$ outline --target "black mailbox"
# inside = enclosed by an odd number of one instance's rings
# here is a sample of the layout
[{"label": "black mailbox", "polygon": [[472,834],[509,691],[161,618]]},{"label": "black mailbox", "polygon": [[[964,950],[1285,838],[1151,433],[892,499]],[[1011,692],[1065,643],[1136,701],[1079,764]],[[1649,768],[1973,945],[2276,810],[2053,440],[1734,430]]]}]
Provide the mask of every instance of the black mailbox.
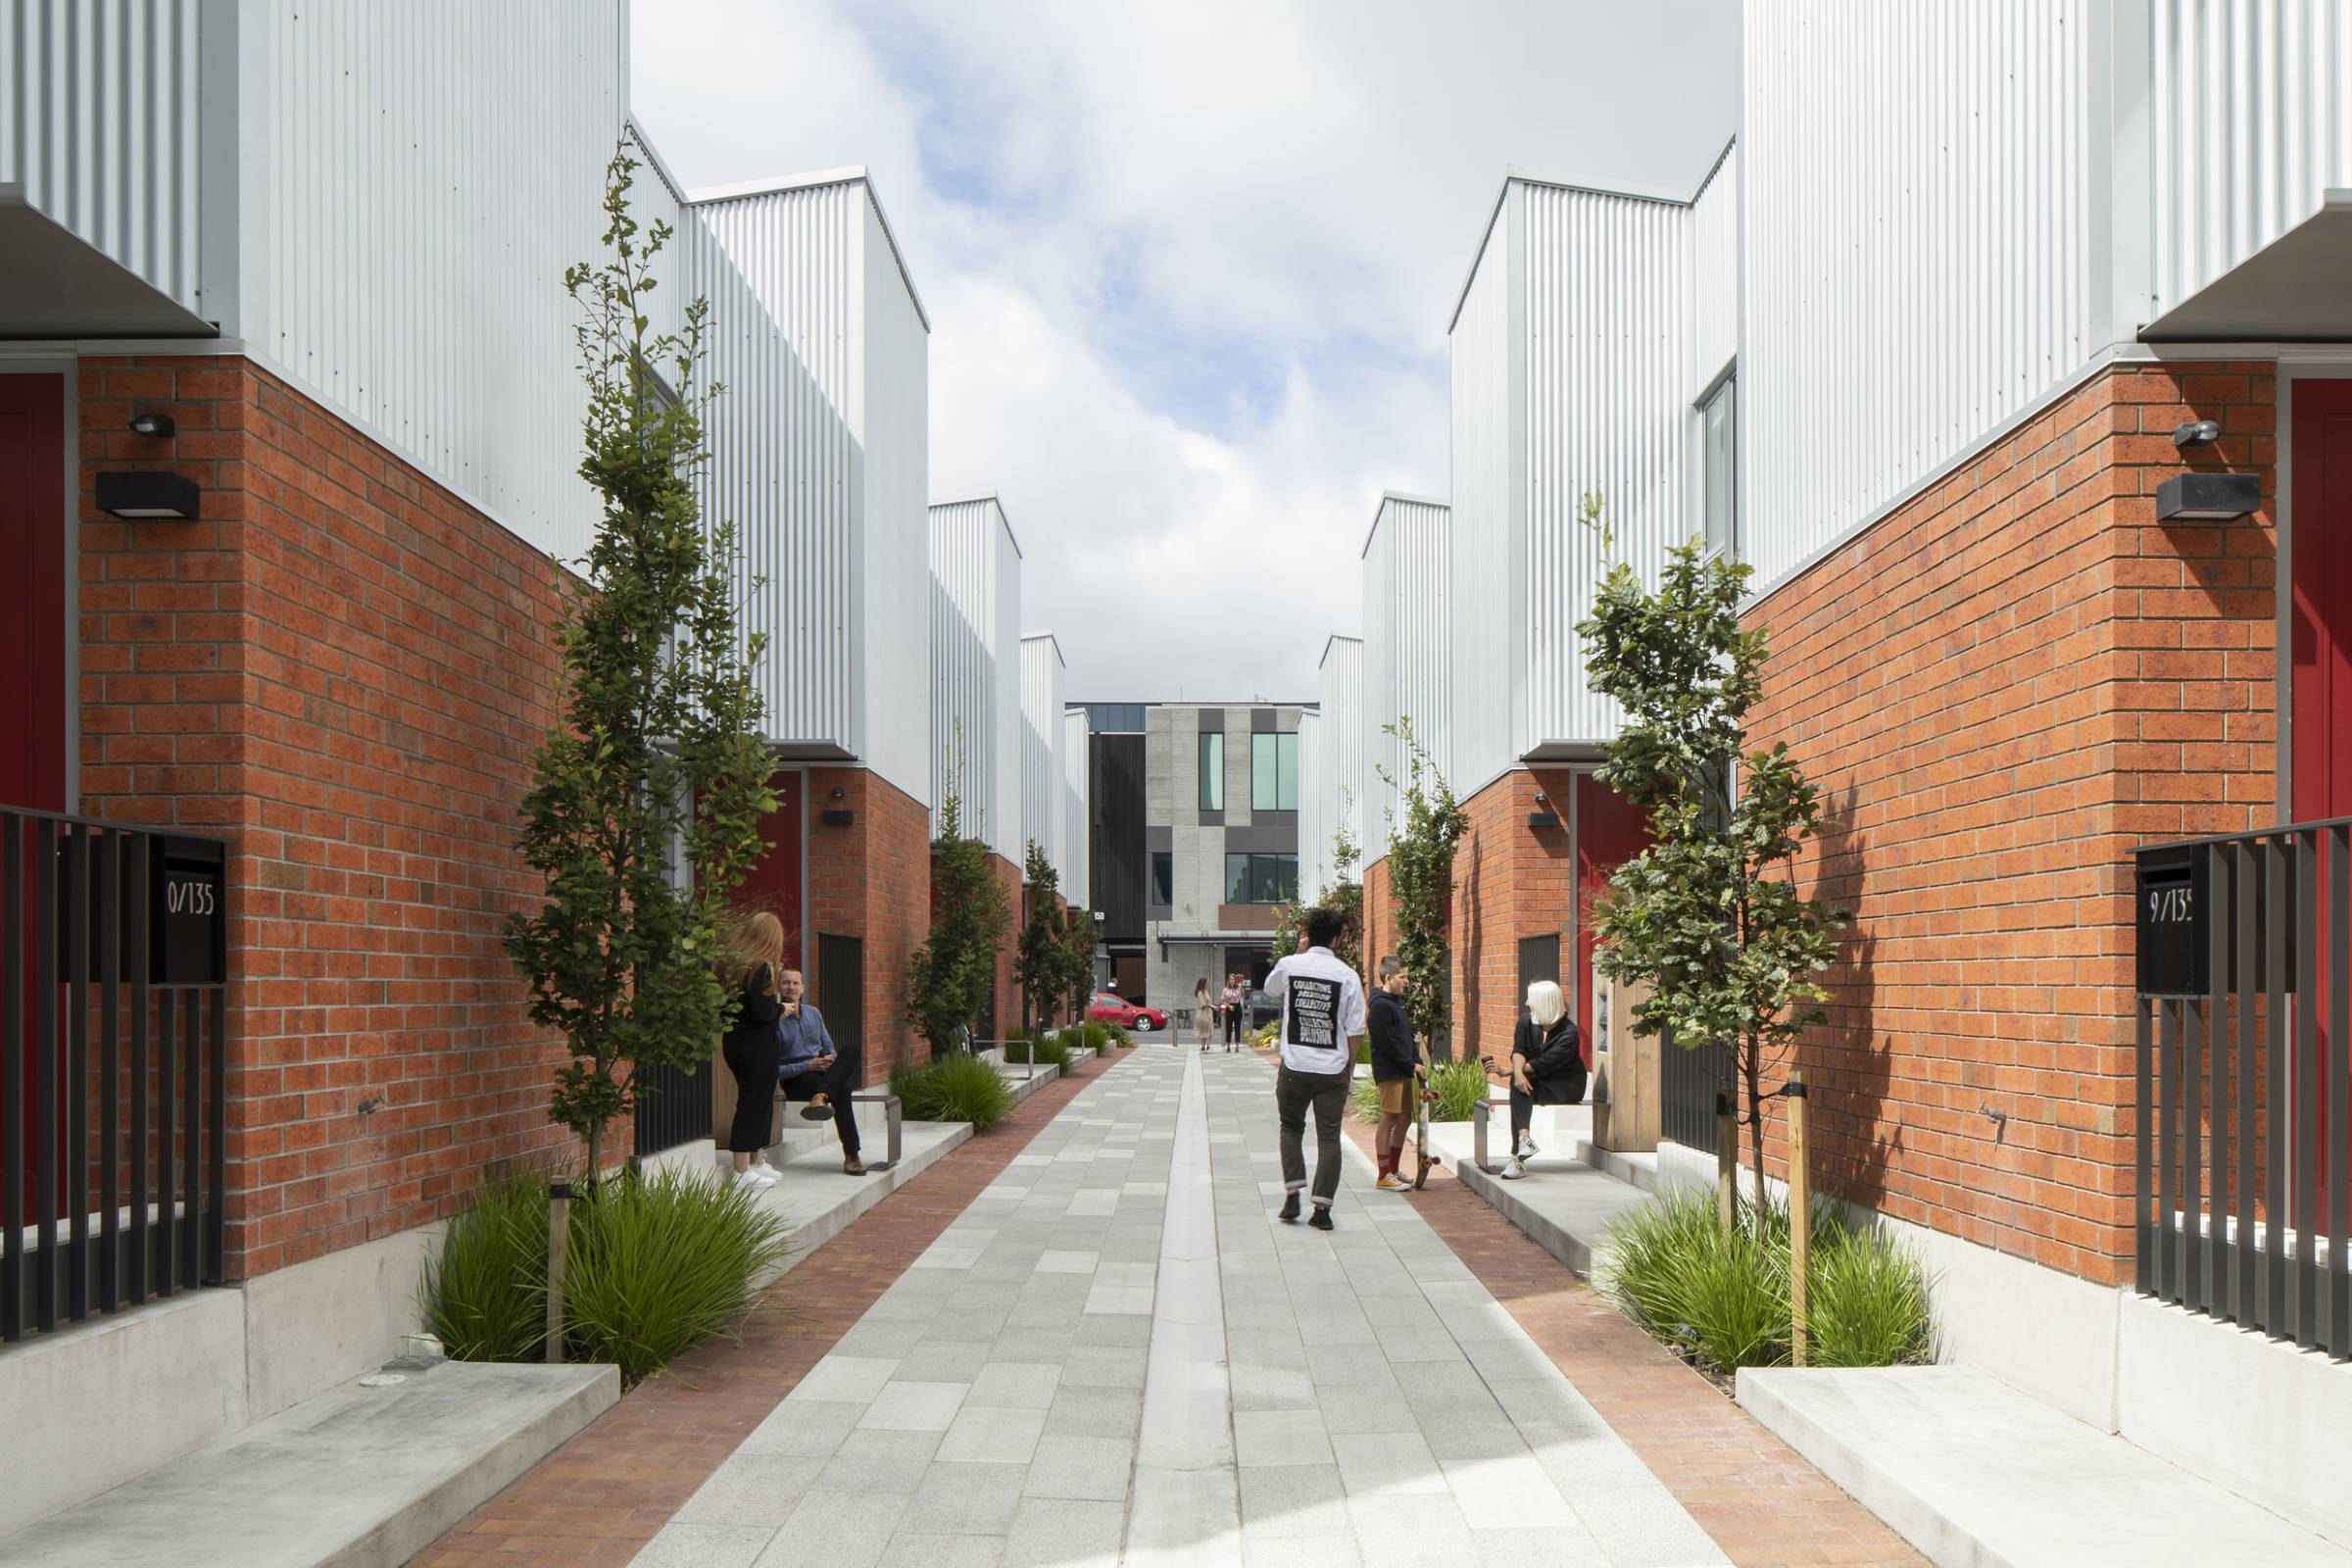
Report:
[{"label": "black mailbox", "polygon": [[2200,996],[2210,991],[2210,934],[2211,905],[2207,851],[2201,847],[2169,847],[2141,851],[2136,854],[2135,913],[2136,991],[2143,996]]},{"label": "black mailbox", "polygon": [[150,980],[167,985],[220,984],[226,981],[225,844],[213,840],[161,836],[150,850]]}]

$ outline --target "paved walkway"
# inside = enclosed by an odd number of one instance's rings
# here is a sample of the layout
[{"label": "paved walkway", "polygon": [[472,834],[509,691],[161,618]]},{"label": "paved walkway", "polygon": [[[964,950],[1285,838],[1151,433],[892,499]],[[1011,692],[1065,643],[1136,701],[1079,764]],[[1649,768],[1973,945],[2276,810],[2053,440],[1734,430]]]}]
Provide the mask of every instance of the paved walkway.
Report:
[{"label": "paved walkway", "polygon": [[806,1375],[636,1558],[645,1565],[859,1564],[1409,1564],[1608,1565],[1642,1568],[1722,1563],[1726,1556],[1407,1200],[1372,1192],[1353,1163],[1329,1236],[1270,1219],[1279,1195],[1267,1065],[1252,1055],[1142,1049],[1088,1083]]}]

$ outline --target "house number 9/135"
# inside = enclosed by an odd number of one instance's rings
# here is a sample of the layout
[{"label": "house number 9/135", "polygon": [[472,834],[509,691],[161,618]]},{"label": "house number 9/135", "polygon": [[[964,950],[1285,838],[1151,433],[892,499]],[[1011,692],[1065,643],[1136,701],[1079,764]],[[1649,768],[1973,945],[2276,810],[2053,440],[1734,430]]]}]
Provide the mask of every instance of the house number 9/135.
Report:
[{"label": "house number 9/135", "polygon": [[2185,921],[2191,918],[2193,907],[2192,890],[2186,887],[2154,888],[2147,892],[2148,907],[2147,919],[2152,923],[2170,923]]}]

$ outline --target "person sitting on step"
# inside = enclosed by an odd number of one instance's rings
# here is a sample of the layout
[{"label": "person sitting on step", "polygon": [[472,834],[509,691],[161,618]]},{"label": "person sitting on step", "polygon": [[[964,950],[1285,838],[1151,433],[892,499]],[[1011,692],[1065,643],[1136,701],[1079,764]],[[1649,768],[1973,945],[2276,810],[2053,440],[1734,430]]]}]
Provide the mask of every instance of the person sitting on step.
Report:
[{"label": "person sitting on step", "polygon": [[1512,1153],[1497,1174],[1504,1179],[1522,1179],[1527,1173],[1524,1162],[1540,1151],[1529,1133],[1535,1104],[1581,1104],[1587,1091],[1588,1075],[1579,1028],[1567,1015],[1563,994],[1555,981],[1539,980],[1528,986],[1525,1010],[1516,1028],[1510,1061],[1510,1110]]},{"label": "person sitting on step", "polygon": [[833,1119],[843,1150],[845,1174],[864,1175],[853,1097],[860,1082],[859,1052],[838,1050],[817,1007],[804,1001],[805,982],[801,970],[784,968],[779,976],[778,995],[783,1004],[776,1028],[783,1047],[778,1071],[787,1102],[806,1102],[801,1118],[813,1122]]}]

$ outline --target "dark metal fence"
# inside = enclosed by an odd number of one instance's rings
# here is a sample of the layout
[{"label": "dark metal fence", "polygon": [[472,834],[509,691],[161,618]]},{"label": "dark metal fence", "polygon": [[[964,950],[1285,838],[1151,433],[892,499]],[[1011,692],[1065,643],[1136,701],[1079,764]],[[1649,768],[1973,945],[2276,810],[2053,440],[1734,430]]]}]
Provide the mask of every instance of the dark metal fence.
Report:
[{"label": "dark metal fence", "polygon": [[713,1136],[711,1063],[707,1059],[690,1072],[668,1067],[648,1066],[638,1069],[634,1116],[634,1152],[641,1157]]},{"label": "dark metal fence", "polygon": [[1719,1043],[1689,1050],[1680,1049],[1669,1040],[1661,1048],[1661,1134],[1679,1144],[1713,1154],[1718,1152],[1718,1097],[1728,1091],[1731,1083],[1726,1048]]},{"label": "dark metal fence", "polygon": [[2347,1234],[2352,1216],[2352,820],[2333,820],[2141,849],[2136,865],[2136,1283],[2139,1291],[2341,1358],[2352,1353],[2352,1274],[2347,1273]]},{"label": "dark metal fence", "polygon": [[3,1342],[223,1278],[226,851],[221,843],[33,811],[0,809],[0,1315]]}]

